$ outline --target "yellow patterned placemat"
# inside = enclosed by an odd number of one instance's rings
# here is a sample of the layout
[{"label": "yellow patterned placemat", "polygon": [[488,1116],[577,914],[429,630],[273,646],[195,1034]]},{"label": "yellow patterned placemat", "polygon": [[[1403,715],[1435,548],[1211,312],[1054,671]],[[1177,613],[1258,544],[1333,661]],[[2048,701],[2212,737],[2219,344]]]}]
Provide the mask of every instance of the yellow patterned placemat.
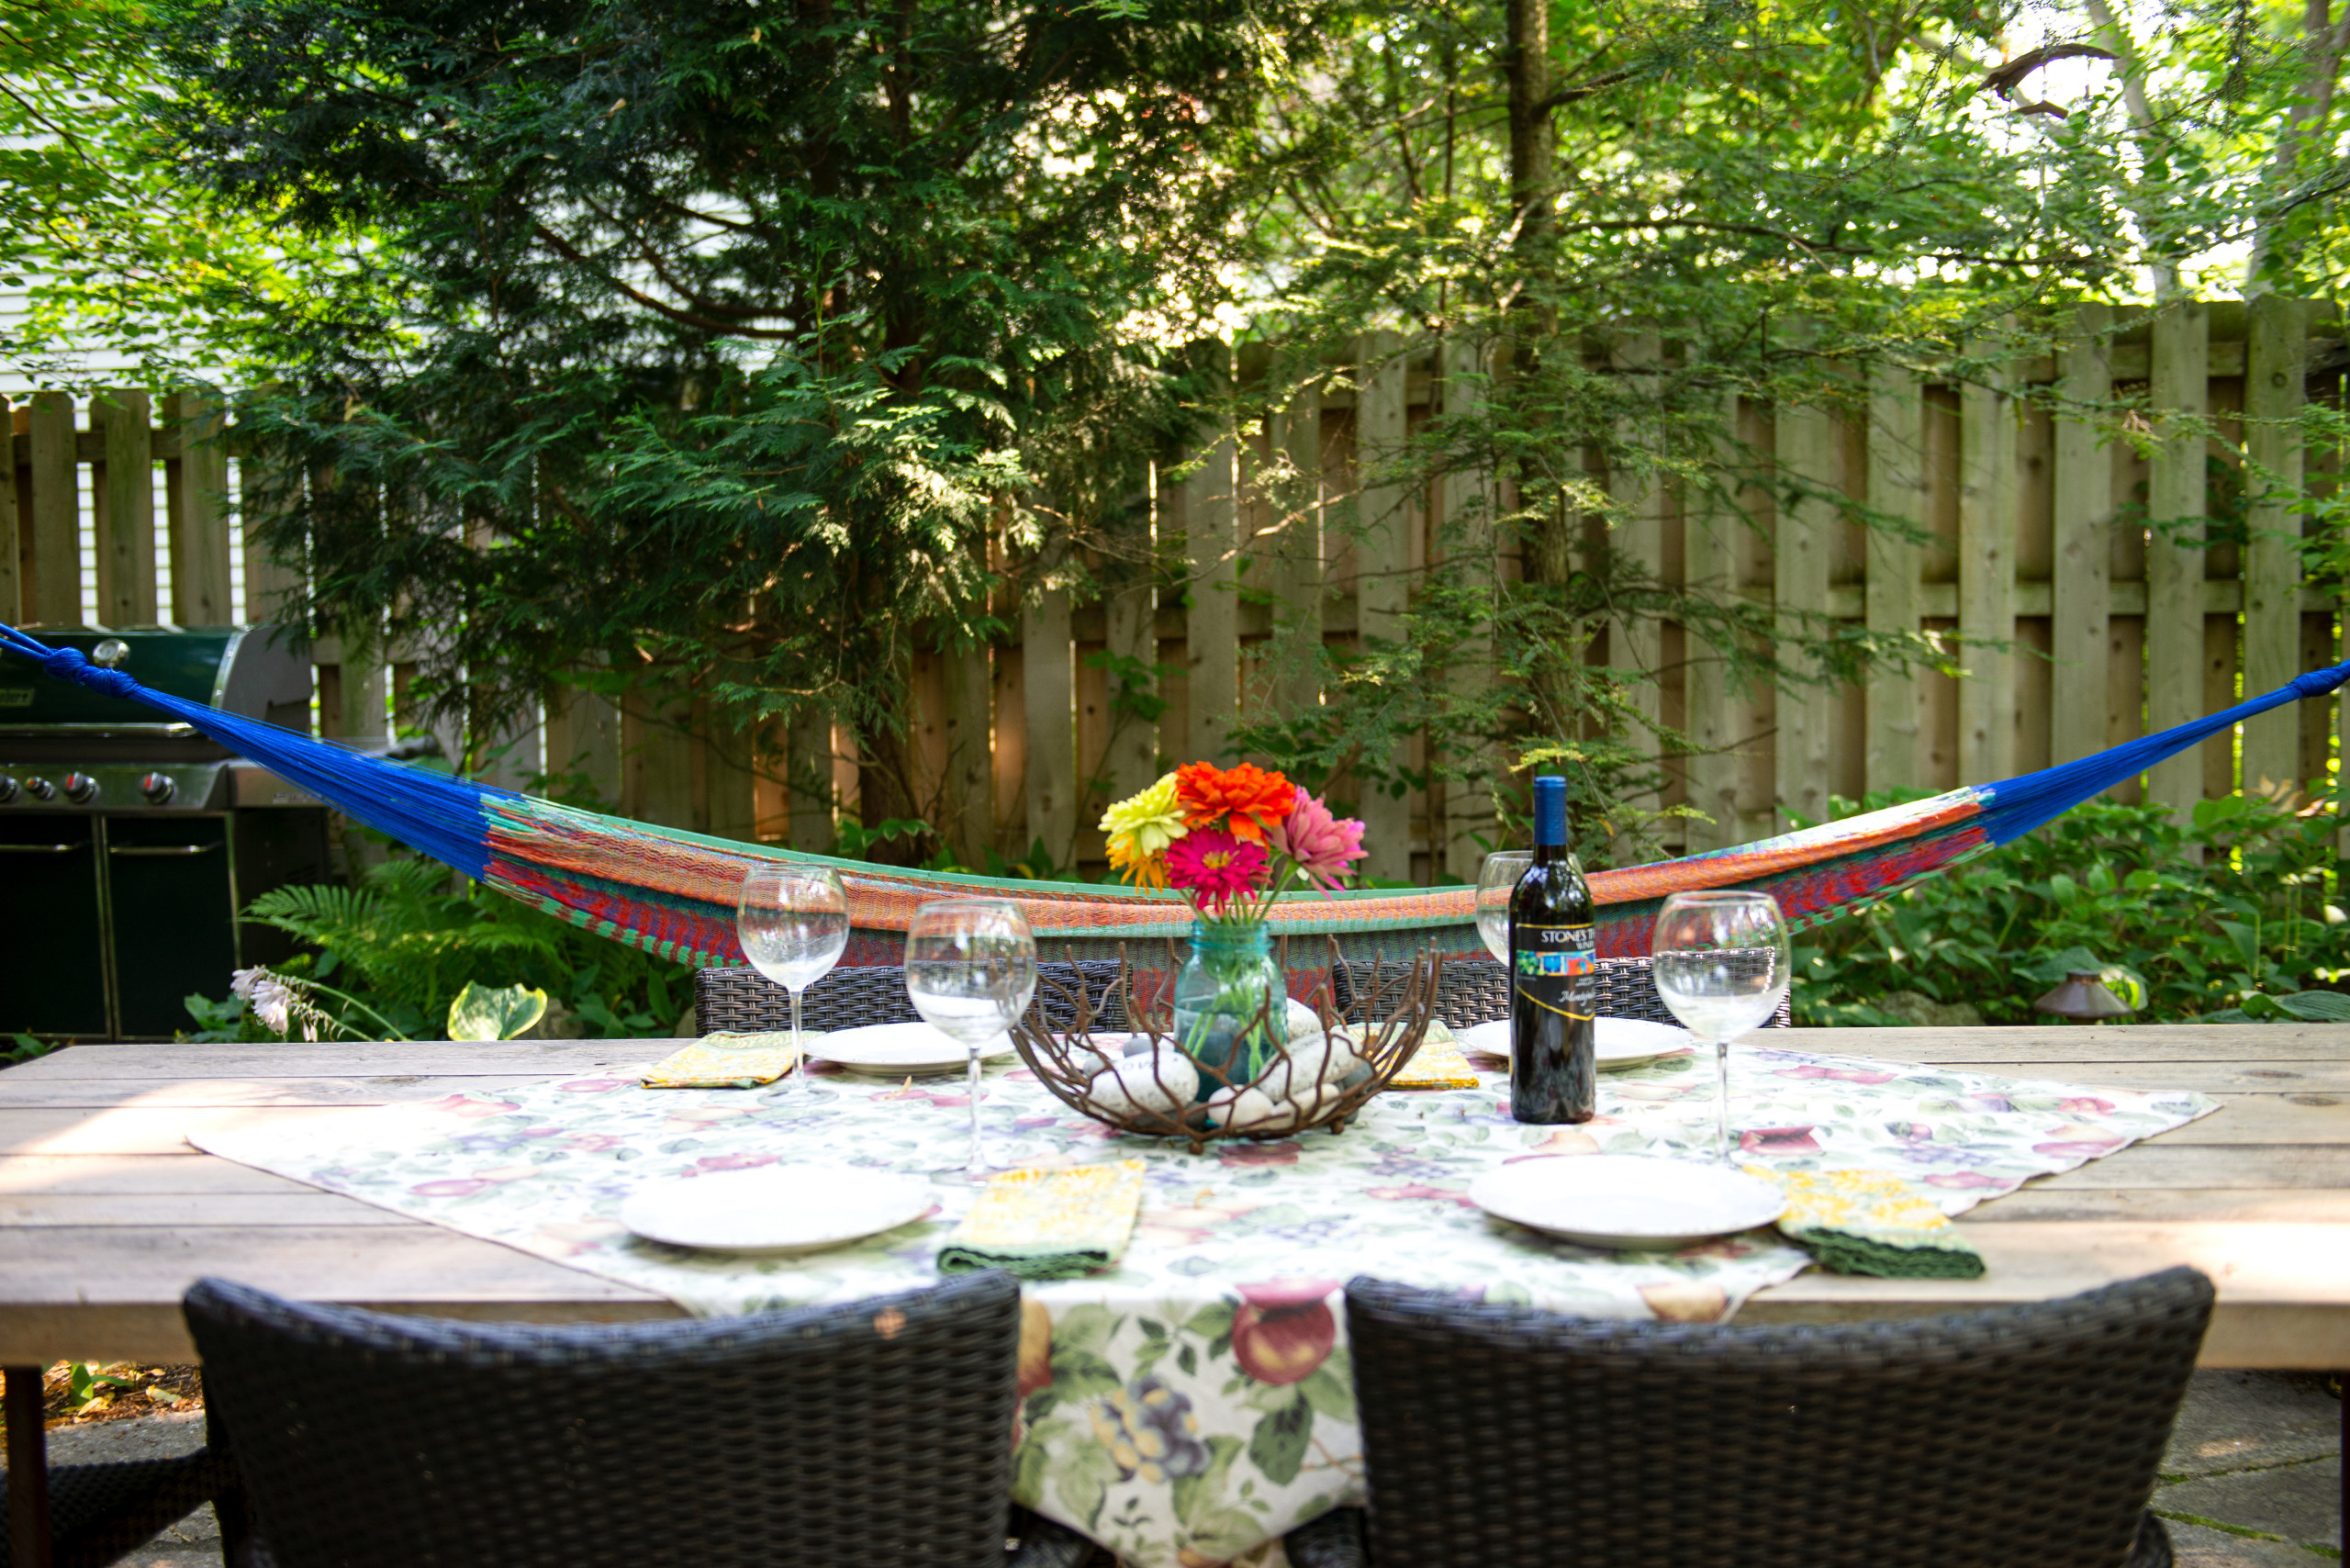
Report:
[{"label": "yellow patterned placemat", "polygon": [[1132,1159],[1066,1169],[1011,1170],[994,1175],[941,1249],[936,1265],[943,1274],[999,1268],[1028,1279],[1070,1279],[1116,1263],[1131,1238],[1141,1202],[1143,1162]]},{"label": "yellow patterned placemat", "polygon": [[714,1033],[687,1045],[645,1071],[643,1086],[658,1089],[749,1088],[774,1082],[789,1071],[796,1058],[789,1031],[755,1034]]}]

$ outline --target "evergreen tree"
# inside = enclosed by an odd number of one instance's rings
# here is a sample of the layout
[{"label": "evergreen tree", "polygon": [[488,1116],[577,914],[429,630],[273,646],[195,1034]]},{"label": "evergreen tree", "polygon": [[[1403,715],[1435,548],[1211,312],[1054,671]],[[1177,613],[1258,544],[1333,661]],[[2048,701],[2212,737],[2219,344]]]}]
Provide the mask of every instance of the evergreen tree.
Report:
[{"label": "evergreen tree", "polygon": [[903,720],[912,649],[987,635],[1005,577],[1059,567],[1138,490],[1183,396],[1154,343],[1188,335],[1217,288],[1214,249],[1239,191],[1227,171],[1305,13],[1237,0],[1170,7],[908,0],[885,7],[807,0],[184,0],[167,52],[178,94],[170,116],[189,168],[224,198],[315,235],[367,236],[349,310],[288,320],[275,387],[240,410],[276,476],[272,539],[308,561],[318,628],[374,628],[427,648],[438,701],[484,732],[555,678],[668,700],[698,691],[744,713],[842,716],[858,735],[867,823],[917,814]]}]

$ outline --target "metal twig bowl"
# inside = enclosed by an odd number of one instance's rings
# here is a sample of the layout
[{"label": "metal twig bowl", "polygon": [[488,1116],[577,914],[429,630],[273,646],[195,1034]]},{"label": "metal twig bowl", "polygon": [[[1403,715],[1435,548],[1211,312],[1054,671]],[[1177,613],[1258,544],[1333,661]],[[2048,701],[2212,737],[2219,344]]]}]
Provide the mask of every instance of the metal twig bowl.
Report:
[{"label": "metal twig bowl", "polygon": [[[1342,1017],[1326,981],[1309,1001],[1320,1028],[1288,1038],[1289,999],[1284,993],[1266,998],[1253,1023],[1275,1046],[1255,1072],[1211,1066],[1186,1054],[1176,1040],[1169,985],[1141,989],[1129,955],[1122,946],[1119,975],[1097,1003],[1083,986],[1044,980],[1035,1001],[1010,1034],[1024,1061],[1058,1099],[1095,1121],[1134,1136],[1183,1140],[1196,1155],[1214,1139],[1278,1139],[1322,1126],[1336,1134],[1414,1058],[1433,1018],[1443,959],[1426,948],[1402,970],[1346,963],[1331,941],[1332,973],[1345,966],[1354,1003]],[[1105,1028],[1102,1021],[1120,1017],[1127,1028]],[[1047,1014],[1069,1022],[1056,1029]]]}]

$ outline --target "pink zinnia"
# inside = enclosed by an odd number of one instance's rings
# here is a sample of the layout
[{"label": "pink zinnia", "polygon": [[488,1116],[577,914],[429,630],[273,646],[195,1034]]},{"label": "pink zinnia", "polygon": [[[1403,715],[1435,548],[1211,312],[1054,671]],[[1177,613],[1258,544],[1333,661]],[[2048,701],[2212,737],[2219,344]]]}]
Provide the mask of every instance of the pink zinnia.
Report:
[{"label": "pink zinnia", "polygon": [[1259,845],[1243,842],[1231,834],[1219,829],[1197,829],[1169,846],[1166,853],[1167,876],[1172,886],[1193,894],[1208,908],[1220,913],[1228,902],[1260,886],[1270,867],[1266,850]]},{"label": "pink zinnia", "polygon": [[1357,819],[1336,819],[1323,801],[1300,791],[1286,819],[1271,831],[1275,848],[1295,862],[1308,880],[1333,890],[1340,886],[1341,879],[1351,875],[1350,863],[1367,857],[1361,844],[1365,825]]}]

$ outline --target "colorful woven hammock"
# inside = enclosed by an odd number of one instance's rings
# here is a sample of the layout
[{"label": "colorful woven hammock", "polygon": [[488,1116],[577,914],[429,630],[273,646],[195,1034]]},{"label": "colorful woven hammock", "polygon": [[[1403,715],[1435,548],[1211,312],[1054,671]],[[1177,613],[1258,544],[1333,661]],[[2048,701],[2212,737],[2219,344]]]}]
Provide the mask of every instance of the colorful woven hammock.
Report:
[{"label": "colorful woven hammock", "polygon": [[[132,678],[0,623],[0,646],[37,663],[50,676],[164,711],[364,823],[515,898],[609,936],[678,960],[742,963],[733,923],[736,890],[748,865],[762,858],[832,865],[848,888],[854,932],[846,963],[895,962],[912,913],[923,901],[962,894],[1018,902],[1050,957],[1116,958],[1121,943],[1180,938],[1189,932],[1188,912],[1172,892],[904,870],[710,837],[599,814],[368,755],[143,687]],[[2302,698],[2327,695],[2350,679],[2348,662],[2204,718],[2071,763],[1723,850],[1594,874],[1603,957],[1645,955],[1658,905],[1673,891],[1733,887],[1770,890],[1800,930],[2022,834],[2144,768],[2251,717]],[[1432,945],[1447,957],[1481,954],[1471,888],[1285,895],[1271,915],[1277,935],[1337,941],[1348,961],[1403,956]]]}]

